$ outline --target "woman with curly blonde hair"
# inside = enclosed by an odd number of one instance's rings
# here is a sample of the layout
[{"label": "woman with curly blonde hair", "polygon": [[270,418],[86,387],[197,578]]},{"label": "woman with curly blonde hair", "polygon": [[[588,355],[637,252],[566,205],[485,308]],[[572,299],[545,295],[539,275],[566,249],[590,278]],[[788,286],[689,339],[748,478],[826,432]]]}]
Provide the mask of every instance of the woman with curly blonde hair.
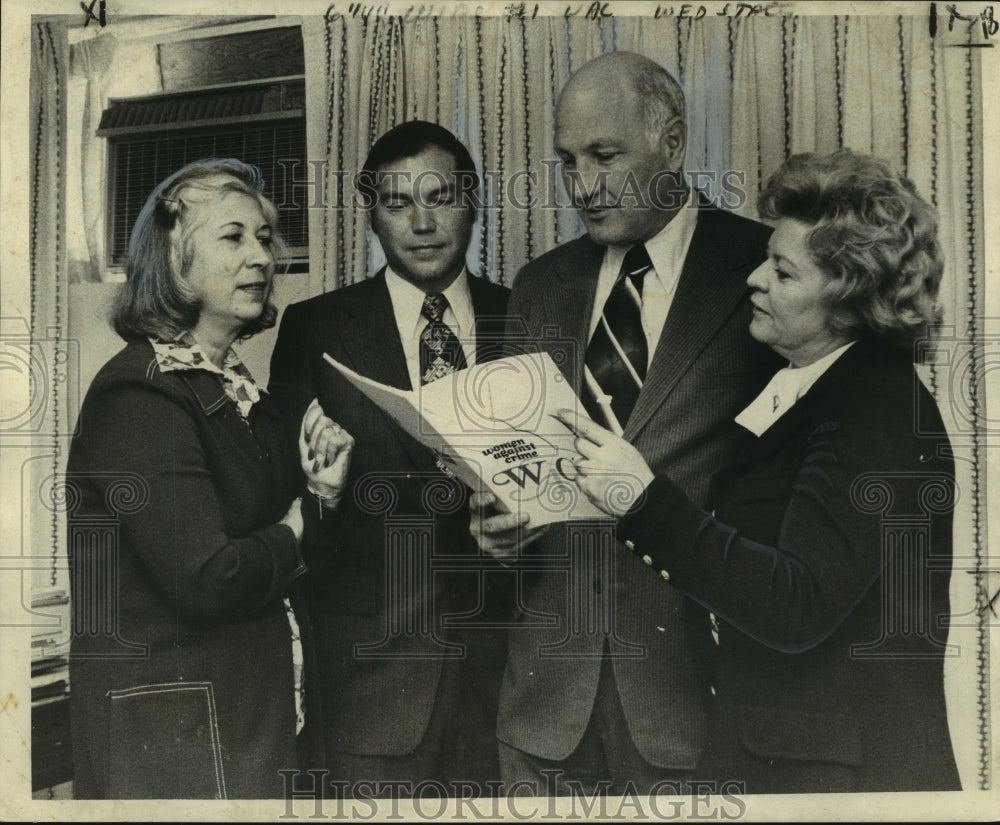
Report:
[{"label": "woman with curly blonde hair", "polygon": [[[760,197],[761,214],[775,223],[767,260],[747,278],[754,310],[749,332],[789,361],[736,420],[747,433],[730,466],[715,477],[708,510],[695,505],[667,475],[655,476],[632,445],[588,420],[559,414],[577,434],[579,486],[599,507],[618,519],[618,536],[657,574],[714,615],[718,649],[712,668],[712,710],[708,745],[694,778],[741,782],[748,793],[953,790],[961,788],[949,736],[943,683],[952,547],[953,460],[938,410],[913,368],[914,343],[932,331],[942,267],[934,210],[905,179],[874,158],[842,150],[824,157],[800,154],[789,159],[770,179]],[[623,484],[631,486],[633,496],[620,496]]]}]

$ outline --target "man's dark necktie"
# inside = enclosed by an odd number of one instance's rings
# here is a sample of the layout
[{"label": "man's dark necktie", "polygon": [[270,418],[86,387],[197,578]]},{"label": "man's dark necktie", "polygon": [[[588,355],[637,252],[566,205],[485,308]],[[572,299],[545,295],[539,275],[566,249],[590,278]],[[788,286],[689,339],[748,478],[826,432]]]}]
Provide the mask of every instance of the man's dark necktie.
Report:
[{"label": "man's dark necktie", "polygon": [[[586,351],[585,364],[587,372],[583,397],[584,405],[591,417],[617,431],[623,430],[633,409],[645,378],[648,361],[648,347],[642,323],[641,308],[643,278],[653,266],[644,245],[639,244],[630,248],[626,255],[617,279],[606,302],[599,322]],[[610,410],[598,403],[597,394],[610,397]],[[616,421],[611,421],[608,414],[612,412]]]},{"label": "man's dark necktie", "polygon": [[443,315],[449,304],[445,295],[435,292],[427,292],[420,312],[429,321],[420,336],[419,357],[421,384],[427,384],[466,367],[467,363],[460,343],[454,332],[443,320]]}]

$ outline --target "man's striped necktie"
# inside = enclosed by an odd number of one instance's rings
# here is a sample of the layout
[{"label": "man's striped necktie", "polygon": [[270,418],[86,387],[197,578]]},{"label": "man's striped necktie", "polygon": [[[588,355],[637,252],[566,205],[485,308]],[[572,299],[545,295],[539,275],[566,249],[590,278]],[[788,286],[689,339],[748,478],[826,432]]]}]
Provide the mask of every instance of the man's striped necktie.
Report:
[{"label": "man's striped necktie", "polygon": [[586,351],[584,405],[591,417],[620,434],[626,425],[644,381],[648,362],[648,346],[642,322],[641,310],[643,279],[653,266],[644,245],[638,244],[627,252],[617,279],[606,302],[599,322]]}]

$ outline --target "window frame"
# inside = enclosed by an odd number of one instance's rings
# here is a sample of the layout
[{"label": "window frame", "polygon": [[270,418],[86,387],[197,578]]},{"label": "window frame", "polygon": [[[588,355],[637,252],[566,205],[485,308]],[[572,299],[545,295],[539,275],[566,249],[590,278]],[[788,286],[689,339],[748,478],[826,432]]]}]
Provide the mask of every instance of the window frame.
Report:
[{"label": "window frame", "polygon": [[[105,266],[109,272],[124,273],[126,266],[125,251],[115,249],[115,239],[121,193],[118,184],[119,153],[125,145],[155,140],[168,143],[186,137],[219,134],[233,131],[234,127],[282,122],[298,125],[301,129],[303,157],[299,158],[302,168],[308,168],[305,110],[305,78],[303,74],[277,78],[259,79],[123,98],[111,98],[102,116],[102,123],[96,134],[106,139],[105,244]],[[160,102],[168,104],[186,98],[220,99],[229,94],[237,94],[257,89],[272,93],[269,107],[253,113],[219,117],[190,118],[180,121],[104,126],[110,111],[124,107],[137,108]],[[309,252],[309,225],[307,203],[296,210],[300,213],[303,243],[289,246],[289,256],[286,262],[288,272],[308,272]],[[274,157],[271,164],[276,168],[284,158]],[[132,229],[128,225],[125,238]],[[239,158],[251,162],[255,159]],[[116,251],[121,256],[116,261]]]}]

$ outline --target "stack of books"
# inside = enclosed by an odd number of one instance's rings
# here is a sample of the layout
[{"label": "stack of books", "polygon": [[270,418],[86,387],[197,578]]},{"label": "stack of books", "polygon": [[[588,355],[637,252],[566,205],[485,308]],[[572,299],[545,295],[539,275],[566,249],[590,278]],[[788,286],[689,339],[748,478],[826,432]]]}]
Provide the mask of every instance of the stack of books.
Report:
[{"label": "stack of books", "polygon": [[57,701],[69,695],[69,673],[68,669],[69,647],[69,598],[65,588],[55,587],[35,592],[32,601],[32,608],[34,612],[50,615],[56,620],[53,624],[35,628],[31,641],[31,703],[36,706]]}]

